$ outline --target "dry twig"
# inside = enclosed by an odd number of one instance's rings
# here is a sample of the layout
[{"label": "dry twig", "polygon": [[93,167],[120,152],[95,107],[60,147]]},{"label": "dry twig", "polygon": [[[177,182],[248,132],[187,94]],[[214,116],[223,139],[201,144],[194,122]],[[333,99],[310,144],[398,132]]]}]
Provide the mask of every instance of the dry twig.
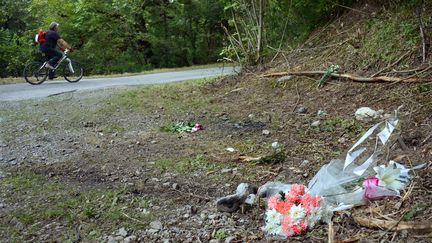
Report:
[{"label": "dry twig", "polygon": [[420,233],[428,233],[432,232],[432,222],[402,222],[386,220],[382,220],[374,218],[367,218],[358,216],[354,216],[354,221],[358,224],[365,227],[376,229],[384,229],[390,231],[396,231],[409,230],[416,231]]},{"label": "dry twig", "polygon": [[[406,83],[419,82],[430,81],[432,80],[426,79],[420,79],[411,77],[411,76],[406,78],[392,77],[385,76],[371,77],[372,78],[356,76],[351,74],[343,74],[334,73],[330,74],[331,77],[342,78],[346,78],[354,81],[355,82],[390,82],[394,83],[399,82],[408,82]],[[261,77],[274,77],[290,75],[303,76],[321,75],[326,74],[326,71],[296,71],[298,72],[291,71],[293,72],[287,71],[289,72],[282,72],[265,74],[260,76]],[[427,70],[432,68],[432,64],[430,67],[422,71],[423,73]]]}]

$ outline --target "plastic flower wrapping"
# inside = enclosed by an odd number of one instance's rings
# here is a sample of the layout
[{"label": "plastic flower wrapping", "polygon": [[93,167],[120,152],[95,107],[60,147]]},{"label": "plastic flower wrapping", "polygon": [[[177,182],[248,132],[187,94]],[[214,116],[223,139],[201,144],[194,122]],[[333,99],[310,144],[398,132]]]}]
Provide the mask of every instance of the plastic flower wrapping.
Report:
[{"label": "plastic flower wrapping", "polygon": [[267,209],[265,215],[265,225],[263,229],[268,236],[288,237],[299,234],[314,227],[318,221],[328,221],[332,212],[349,209],[357,205],[365,204],[369,201],[381,199],[390,196],[399,196],[401,191],[409,184],[409,170],[421,168],[425,164],[409,169],[394,161],[384,162],[382,158],[382,152],[398,123],[398,119],[392,118],[379,123],[372,127],[348,150],[345,160],[336,159],[321,167],[306,187],[296,184],[290,185],[277,182],[268,182],[257,191],[266,191],[267,201]]}]

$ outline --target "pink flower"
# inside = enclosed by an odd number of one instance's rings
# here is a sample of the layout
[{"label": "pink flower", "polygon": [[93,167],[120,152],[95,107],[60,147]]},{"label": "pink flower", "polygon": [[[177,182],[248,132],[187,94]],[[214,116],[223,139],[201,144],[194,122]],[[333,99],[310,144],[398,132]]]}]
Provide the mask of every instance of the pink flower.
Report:
[{"label": "pink flower", "polygon": [[281,226],[282,224],[282,232],[288,237],[292,236],[296,233],[294,233],[293,224],[293,220],[289,217],[285,217],[282,221]]},{"label": "pink flower", "polygon": [[268,208],[273,209],[275,209],[277,205],[278,201],[279,203],[279,198],[276,196],[271,196],[268,200],[267,204]]},{"label": "pink flower", "polygon": [[304,193],[304,185],[300,184],[292,184],[290,188],[290,193],[293,193],[298,195],[299,196],[303,195]]},{"label": "pink flower", "polygon": [[293,230],[295,234],[299,234],[306,230],[307,228],[307,224],[301,221],[293,225]]},{"label": "pink flower", "polygon": [[295,193],[297,192],[290,191],[289,193],[285,195],[286,200],[291,203],[296,203],[298,202],[300,198],[299,194]]},{"label": "pink flower", "polygon": [[377,177],[373,176],[368,176],[364,182],[363,183],[363,187],[365,188],[369,188],[374,186],[378,186],[379,184],[379,179]]},{"label": "pink flower", "polygon": [[286,214],[288,213],[293,205],[292,203],[283,201],[279,201],[277,204],[275,209],[280,213],[285,215]]}]

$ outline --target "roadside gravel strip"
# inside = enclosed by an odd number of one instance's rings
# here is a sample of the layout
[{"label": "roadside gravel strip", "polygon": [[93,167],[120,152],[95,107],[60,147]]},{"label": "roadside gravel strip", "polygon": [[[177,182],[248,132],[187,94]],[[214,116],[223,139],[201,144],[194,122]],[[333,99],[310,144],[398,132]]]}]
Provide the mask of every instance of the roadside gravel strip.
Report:
[{"label": "roadside gravel strip", "polygon": [[219,76],[234,74],[235,72],[234,67],[226,67],[224,68],[213,68],[161,73],[111,78],[84,79],[77,83],[69,83],[65,80],[55,81],[48,81],[40,85],[20,84],[0,85],[0,101],[14,101],[35,98],[41,98],[67,92],[102,89],[117,86],[139,85],[165,83],[188,80]]}]

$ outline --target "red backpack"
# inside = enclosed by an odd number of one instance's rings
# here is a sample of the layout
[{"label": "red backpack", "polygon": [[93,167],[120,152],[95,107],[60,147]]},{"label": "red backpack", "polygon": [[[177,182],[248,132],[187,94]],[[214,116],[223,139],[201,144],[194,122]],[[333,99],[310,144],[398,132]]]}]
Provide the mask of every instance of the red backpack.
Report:
[{"label": "red backpack", "polygon": [[46,41],[45,37],[46,33],[45,31],[39,31],[37,35],[36,33],[35,39],[35,43],[36,42],[40,44],[44,43]]}]

